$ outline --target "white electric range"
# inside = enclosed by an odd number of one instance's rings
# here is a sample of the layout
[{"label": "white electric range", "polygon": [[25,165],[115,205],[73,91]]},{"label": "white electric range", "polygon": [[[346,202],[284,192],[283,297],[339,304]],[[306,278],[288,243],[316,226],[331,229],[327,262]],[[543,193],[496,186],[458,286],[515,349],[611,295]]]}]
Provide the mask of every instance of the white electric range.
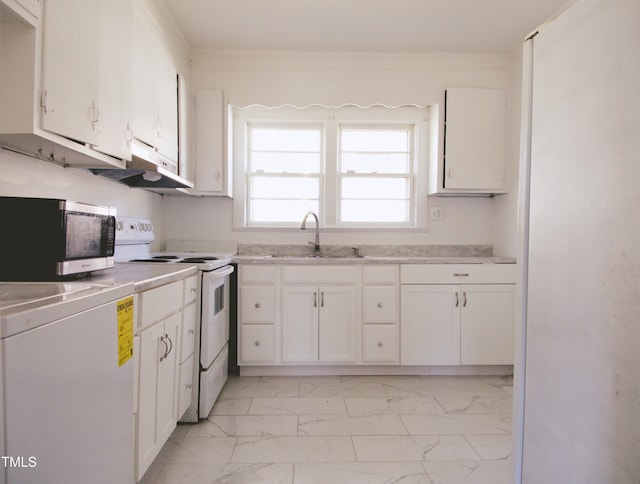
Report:
[{"label": "white electric range", "polygon": [[[195,350],[199,357],[195,359],[193,381],[199,383],[193,387],[191,404],[182,418],[181,422],[196,422],[202,418],[207,418],[227,378],[228,368],[229,312],[230,276],[235,269],[230,264],[233,251],[207,251],[169,250],[161,252],[150,252],[150,245],[154,239],[153,226],[149,220],[136,218],[118,217],[116,227],[116,244],[114,258],[116,263],[171,264],[194,264],[199,270],[199,278],[198,289],[200,293],[198,308],[199,331],[195,335]],[[175,242],[183,250],[185,244]],[[188,249],[194,247],[187,244]]]}]

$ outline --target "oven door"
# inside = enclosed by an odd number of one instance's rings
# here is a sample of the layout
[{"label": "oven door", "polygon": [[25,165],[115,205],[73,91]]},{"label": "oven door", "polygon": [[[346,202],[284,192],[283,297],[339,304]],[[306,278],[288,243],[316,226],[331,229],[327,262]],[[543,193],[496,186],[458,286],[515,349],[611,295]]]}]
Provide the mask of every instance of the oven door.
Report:
[{"label": "oven door", "polygon": [[200,358],[201,366],[204,372],[209,368],[228,342],[229,336],[229,301],[230,275],[235,269],[231,266],[226,266],[209,272],[203,272],[202,279],[202,304],[201,327]]}]

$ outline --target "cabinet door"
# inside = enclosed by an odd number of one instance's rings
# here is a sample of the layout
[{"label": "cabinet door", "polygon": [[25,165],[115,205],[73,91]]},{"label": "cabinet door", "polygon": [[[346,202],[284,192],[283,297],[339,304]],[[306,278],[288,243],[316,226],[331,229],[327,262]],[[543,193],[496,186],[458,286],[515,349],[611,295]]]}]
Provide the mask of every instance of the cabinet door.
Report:
[{"label": "cabinet door", "polygon": [[184,307],[182,311],[182,323],[180,343],[179,363],[184,362],[188,357],[194,353],[195,349],[195,335],[197,324],[197,304],[194,302]]},{"label": "cabinet door", "polygon": [[167,46],[161,33],[144,7],[139,1],[134,3],[134,25],[132,41],[133,69],[133,125],[134,137],[155,148],[163,155],[176,163],[178,159],[178,98],[177,73]]},{"label": "cabinet door", "polygon": [[375,363],[386,364],[398,362],[398,328],[397,324],[365,324],[363,328],[363,363]]},{"label": "cabinet door", "polygon": [[496,364],[513,365],[513,360],[514,289],[514,285],[462,285],[461,338],[461,364]]},{"label": "cabinet door", "polygon": [[193,379],[194,375],[193,367],[194,363],[194,358],[193,354],[190,358],[179,366],[179,375],[178,373],[179,380],[176,387],[177,391],[177,412],[176,416],[177,420],[181,419],[191,403]]},{"label": "cabinet door", "polygon": [[318,288],[289,286],[283,286],[282,291],[282,361],[287,363],[294,362],[313,362],[318,360],[318,323],[319,293]]},{"label": "cabinet door", "polygon": [[175,387],[176,383],[178,344],[178,339],[181,317],[181,313],[176,313],[165,320],[162,346],[167,348],[159,363],[158,372],[157,419],[157,428],[158,440],[163,444],[168,438],[176,426]]},{"label": "cabinet door", "polygon": [[43,65],[43,109],[42,124],[44,129],[78,141],[96,145],[99,139],[99,59],[100,42],[99,29],[100,0],[57,0],[45,2]]},{"label": "cabinet door", "polygon": [[357,357],[356,352],[356,292],[354,287],[336,287],[326,286],[319,288],[319,334],[318,359],[322,362],[351,363],[355,362]]},{"label": "cabinet door", "polygon": [[131,128],[132,108],[132,64],[131,60],[132,30],[132,7],[131,0],[100,0],[100,43],[99,60],[100,78],[99,93],[100,101],[99,124],[99,141],[97,150],[121,159],[131,159],[131,149],[130,142],[132,134]]},{"label": "cabinet door", "polygon": [[156,71],[155,66],[155,59],[153,54],[156,37],[154,26],[141,2],[134,2],[134,9],[132,43],[133,71],[133,125],[135,138],[140,140],[151,146],[157,146],[157,131],[155,127],[157,120],[157,110],[155,105],[156,91],[154,79]]},{"label": "cabinet door", "polygon": [[240,319],[241,323],[273,323],[275,318],[275,290],[274,286],[241,286],[240,291]]},{"label": "cabinet door", "polygon": [[398,300],[397,291],[397,286],[365,286],[363,289],[363,321],[366,323],[393,323],[397,322],[397,304]]},{"label": "cabinet door", "polygon": [[444,188],[449,189],[474,190],[504,190],[506,186],[505,142],[506,138],[506,112],[504,92],[500,89],[448,88],[446,95],[446,117],[444,175]]},{"label": "cabinet door", "polygon": [[165,353],[165,347],[160,340],[164,335],[164,326],[161,322],[142,331],[139,336],[139,356],[138,401],[136,420],[136,474],[140,479],[157,454],[156,407],[158,384],[158,371],[160,363],[160,357]]},{"label": "cabinet door", "polygon": [[223,151],[223,94],[221,90],[197,90],[195,98],[195,138],[196,166],[195,189],[199,191],[223,194],[225,178]]},{"label": "cabinet door", "polygon": [[241,324],[239,330],[239,364],[246,364],[273,363],[275,360],[275,327],[271,324]]},{"label": "cabinet door", "polygon": [[456,285],[403,285],[401,295],[402,306],[401,313],[401,365],[458,365],[460,361],[460,287]]}]

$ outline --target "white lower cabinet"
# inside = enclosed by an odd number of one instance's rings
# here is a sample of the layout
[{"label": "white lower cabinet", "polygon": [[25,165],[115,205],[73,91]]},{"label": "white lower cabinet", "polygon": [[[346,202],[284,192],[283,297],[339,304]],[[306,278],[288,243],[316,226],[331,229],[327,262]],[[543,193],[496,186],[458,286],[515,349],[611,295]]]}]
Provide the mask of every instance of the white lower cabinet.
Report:
[{"label": "white lower cabinet", "polygon": [[238,300],[238,364],[243,365],[261,365],[274,364],[276,360],[276,283],[279,277],[279,267],[271,265],[263,266],[241,265],[238,272],[239,276]]},{"label": "white lower cabinet", "polygon": [[362,354],[362,360],[364,364],[399,364],[399,297],[398,274],[399,270],[397,265],[383,265],[381,266],[364,266],[362,276],[363,283],[362,294],[363,347]]},{"label": "white lower cabinet", "polygon": [[515,286],[512,284],[488,285],[470,285],[461,287],[463,300],[462,304],[461,331],[461,365],[483,365],[502,364],[509,365],[513,364],[513,331]]},{"label": "white lower cabinet", "polygon": [[139,306],[135,340],[138,347],[134,399],[135,427],[135,477],[137,482],[141,479],[168,439],[175,428],[179,419],[191,402],[195,342],[196,304],[190,296],[188,301],[185,290],[194,284],[195,276],[185,280],[176,281],[138,294]]},{"label": "white lower cabinet", "polygon": [[355,363],[357,358],[356,347],[356,294],[355,287],[325,286],[316,287],[294,286],[282,286],[282,362],[289,363],[328,362],[333,363]]},{"label": "white lower cabinet", "polygon": [[401,296],[402,301],[401,340],[402,357],[400,362],[404,365],[456,365],[460,363],[460,323],[459,296],[456,300],[457,290],[447,285],[437,285],[419,285],[403,286]]},{"label": "white lower cabinet", "polygon": [[240,366],[359,365],[440,366],[478,365],[512,365],[515,279],[516,266],[512,264],[430,264],[292,265],[248,265],[240,265],[239,276],[238,362]]},{"label": "white lower cabinet", "polygon": [[[451,265],[402,266],[401,287],[401,365],[513,365],[513,339],[515,276],[515,265]],[[461,284],[457,281],[469,281],[469,284]]]},{"label": "white lower cabinet", "polygon": [[363,327],[363,363],[374,364],[393,364],[398,363],[398,328],[397,324],[365,324]]},{"label": "white lower cabinet", "polygon": [[141,478],[155,458],[175,427],[176,421],[174,402],[174,391],[176,379],[177,343],[180,324],[180,313],[176,313],[165,319],[151,326],[140,332],[140,344],[138,390],[138,407],[136,427],[136,449],[137,479]]},{"label": "white lower cabinet", "polygon": [[267,364],[275,362],[275,327],[271,324],[242,324],[240,327],[239,341],[240,345],[239,352],[240,357],[239,360],[241,364]]}]

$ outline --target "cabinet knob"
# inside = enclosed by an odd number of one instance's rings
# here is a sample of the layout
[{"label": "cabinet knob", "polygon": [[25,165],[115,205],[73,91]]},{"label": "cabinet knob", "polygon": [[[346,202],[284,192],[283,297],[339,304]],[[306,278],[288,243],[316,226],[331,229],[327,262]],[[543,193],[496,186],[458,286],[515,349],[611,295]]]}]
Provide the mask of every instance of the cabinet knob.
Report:
[{"label": "cabinet knob", "polygon": [[260,346],[261,344],[259,340],[258,341],[254,341],[256,342],[254,343],[256,347]]},{"label": "cabinet knob", "polygon": [[258,302],[254,304],[255,308],[260,308],[260,303]]},{"label": "cabinet knob", "polygon": [[378,308],[382,308],[383,307],[383,303],[381,302],[380,301],[377,305]]},{"label": "cabinet knob", "polygon": [[195,334],[195,333],[194,329],[189,329],[188,332],[190,334]]},{"label": "cabinet knob", "polygon": [[381,341],[379,341],[377,345],[379,346],[377,347],[381,347],[379,348],[383,347],[383,342]]},{"label": "cabinet knob", "polygon": [[192,389],[192,385],[191,384],[187,384],[186,387],[187,390],[191,390]]}]

